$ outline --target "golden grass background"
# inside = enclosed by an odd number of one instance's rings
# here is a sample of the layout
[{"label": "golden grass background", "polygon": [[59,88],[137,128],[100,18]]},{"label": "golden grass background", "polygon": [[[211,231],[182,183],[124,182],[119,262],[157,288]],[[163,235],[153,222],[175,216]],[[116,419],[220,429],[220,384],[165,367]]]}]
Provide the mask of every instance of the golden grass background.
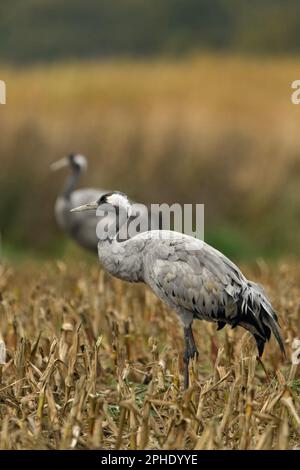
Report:
[{"label": "golden grass background", "polygon": [[288,357],[284,361],[274,340],[267,344],[263,359],[270,378],[257,363],[255,345],[249,334],[239,328],[232,330],[227,327],[217,334],[215,325],[201,321],[193,324],[200,355],[191,375],[191,387],[186,393],[182,392],[182,330],[175,314],[170,312],[146,287],[130,285],[109,277],[97,267],[79,263],[49,262],[44,265],[28,261],[16,267],[6,264],[0,265],[0,328],[7,350],[7,362],[0,365],[0,449],[273,449],[299,449],[300,420],[299,369],[291,364],[292,342],[299,334],[300,271],[296,264],[279,262],[273,270],[261,263],[245,269],[248,276],[264,284],[278,311]]},{"label": "golden grass background", "polygon": [[90,168],[82,184],[122,190],[141,202],[200,202],[206,204],[206,228],[208,240],[235,257],[260,255],[277,257],[284,253],[299,253],[300,205],[299,121],[300,107],[291,104],[291,84],[300,74],[300,68],[295,60],[284,58],[260,58],[214,55],[202,55],[179,60],[123,61],[101,63],[83,62],[21,68],[1,68],[1,78],[7,82],[7,105],[0,108],[1,143],[0,212],[4,242],[23,248],[44,251],[53,247],[60,238],[53,221],[53,204],[65,175],[53,176],[49,171],[49,163],[71,151],[85,153],[90,159]]}]

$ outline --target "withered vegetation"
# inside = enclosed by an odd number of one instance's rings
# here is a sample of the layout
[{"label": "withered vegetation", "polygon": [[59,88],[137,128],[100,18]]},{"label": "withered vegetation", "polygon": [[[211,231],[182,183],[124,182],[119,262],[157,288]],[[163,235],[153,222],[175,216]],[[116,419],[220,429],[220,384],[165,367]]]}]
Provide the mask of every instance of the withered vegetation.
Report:
[{"label": "withered vegetation", "polygon": [[[132,286],[110,278],[97,266],[58,261],[42,265],[27,262],[17,267],[5,263],[0,266],[0,329],[1,333],[0,370],[0,449],[264,449],[293,449],[299,447],[300,428],[299,371],[291,362],[293,340],[299,336],[300,302],[300,271],[296,264],[282,262],[271,269],[262,263],[246,269],[247,274],[265,285],[279,314],[288,358],[283,359],[274,340],[267,345],[263,360],[268,373],[257,363],[255,345],[249,334],[238,328],[234,330],[227,328],[217,333],[214,325],[195,321],[194,329],[200,355],[191,372],[192,387],[185,393],[182,389],[182,332],[177,318],[143,286]],[[5,360],[3,356],[4,343],[7,351]]]}]

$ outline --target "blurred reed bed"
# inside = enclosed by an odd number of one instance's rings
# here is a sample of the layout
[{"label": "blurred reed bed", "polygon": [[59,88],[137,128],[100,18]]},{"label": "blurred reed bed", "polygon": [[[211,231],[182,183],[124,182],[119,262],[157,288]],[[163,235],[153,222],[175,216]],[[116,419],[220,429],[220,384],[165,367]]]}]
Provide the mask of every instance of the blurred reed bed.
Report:
[{"label": "blurred reed bed", "polygon": [[182,60],[132,61],[93,63],[72,63],[24,68],[1,68],[1,78],[7,82],[7,105],[0,108],[1,141],[0,146],[0,218],[4,241],[41,250],[51,248],[59,238],[53,219],[53,204],[65,175],[53,176],[49,171],[49,163],[69,152],[82,152],[90,158],[90,168],[82,184],[122,190],[142,202],[198,202],[206,204],[206,230],[208,239],[231,255],[277,255],[283,252],[300,252],[300,194],[299,188],[300,167],[299,152],[300,136],[298,127],[300,108],[291,104],[291,82],[300,76],[300,66],[292,59],[247,58],[215,55],[203,55]]},{"label": "blurred reed bed", "polygon": [[191,389],[182,393],[182,332],[177,318],[144,287],[125,284],[104,274],[100,269],[80,263],[49,262],[43,266],[27,261],[16,269],[7,263],[0,265],[0,381],[0,449],[289,449],[299,449],[300,419],[300,390],[299,367],[291,365],[292,344],[299,333],[300,307],[300,270],[296,263],[281,262],[272,270],[262,263],[246,269],[256,280],[264,283],[279,313],[287,351],[287,360],[283,361],[274,341],[267,345],[263,360],[268,372],[268,377],[257,363],[255,345],[247,332],[239,328],[216,333],[216,326],[203,322],[195,322],[194,329],[200,354],[191,374]]}]

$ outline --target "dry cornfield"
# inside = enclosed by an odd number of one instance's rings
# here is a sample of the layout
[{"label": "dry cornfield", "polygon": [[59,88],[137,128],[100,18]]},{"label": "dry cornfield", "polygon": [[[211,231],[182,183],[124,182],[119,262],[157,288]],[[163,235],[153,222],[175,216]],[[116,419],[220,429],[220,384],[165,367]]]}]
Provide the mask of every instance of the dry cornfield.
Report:
[{"label": "dry cornfield", "polygon": [[300,316],[300,270],[295,262],[281,262],[271,267],[261,262],[245,269],[247,276],[264,284],[279,314],[287,351],[287,360],[283,359],[273,339],[267,346],[263,359],[267,372],[256,361],[254,342],[244,330],[226,328],[217,334],[215,325],[195,321],[194,329],[200,355],[191,372],[191,389],[182,392],[182,332],[177,318],[143,286],[125,284],[106,275],[97,265],[63,261],[40,263],[27,261],[18,265],[0,264],[0,329],[2,336],[0,355],[5,343],[7,352],[5,361],[0,357],[0,449],[292,449],[299,448],[300,426],[300,386],[299,371],[291,361],[293,340],[299,336]]}]

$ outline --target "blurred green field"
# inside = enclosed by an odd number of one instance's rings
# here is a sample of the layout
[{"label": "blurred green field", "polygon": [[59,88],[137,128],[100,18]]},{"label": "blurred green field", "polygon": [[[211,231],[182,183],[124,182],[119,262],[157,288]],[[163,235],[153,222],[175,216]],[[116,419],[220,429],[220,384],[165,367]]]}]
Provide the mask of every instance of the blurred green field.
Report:
[{"label": "blurred green field", "polygon": [[34,256],[60,255],[66,249],[73,254],[77,251],[56,228],[53,213],[54,202],[66,174],[62,172],[59,176],[51,174],[48,164],[69,152],[80,152],[88,156],[90,165],[82,184],[122,190],[137,200],[148,203],[157,202],[205,203],[206,240],[235,258],[278,257],[284,255],[300,255],[300,193],[299,189],[300,167],[299,151],[300,143],[299,123],[300,107],[291,104],[291,82],[300,77],[300,65],[296,59],[270,58],[255,58],[219,55],[203,55],[177,60],[82,62],[24,68],[1,67],[0,75],[7,85],[7,106],[0,106],[0,225],[4,254],[19,257],[22,252]]}]

